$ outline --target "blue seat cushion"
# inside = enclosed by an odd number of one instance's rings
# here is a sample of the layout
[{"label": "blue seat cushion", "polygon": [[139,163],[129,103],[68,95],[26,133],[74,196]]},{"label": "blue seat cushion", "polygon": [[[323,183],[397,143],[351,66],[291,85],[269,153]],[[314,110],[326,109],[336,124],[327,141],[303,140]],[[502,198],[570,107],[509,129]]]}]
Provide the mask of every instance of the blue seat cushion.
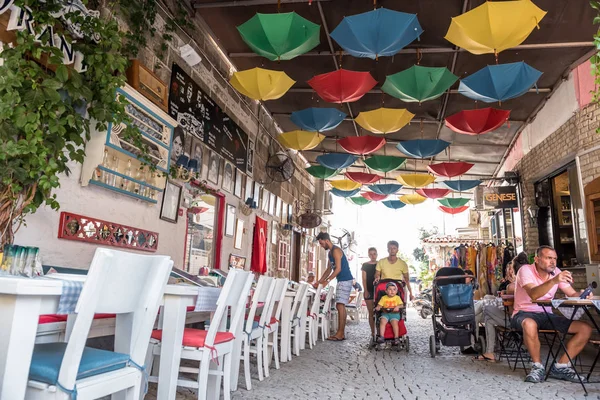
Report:
[{"label": "blue seat cushion", "polygon": [[[29,379],[53,385],[56,385],[61,365],[64,355],[66,349],[67,343],[44,343],[35,345],[29,372]],[[129,360],[129,355],[87,347],[85,347],[83,353],[77,375],[77,380],[124,368],[126,367]]]}]

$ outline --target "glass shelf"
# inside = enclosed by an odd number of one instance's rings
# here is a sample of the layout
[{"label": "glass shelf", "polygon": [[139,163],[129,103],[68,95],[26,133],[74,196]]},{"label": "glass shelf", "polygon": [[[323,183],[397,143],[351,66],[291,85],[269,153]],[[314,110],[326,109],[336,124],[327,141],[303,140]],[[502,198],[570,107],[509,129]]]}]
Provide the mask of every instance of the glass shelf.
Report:
[{"label": "glass shelf", "polygon": [[[160,192],[164,191],[163,190],[144,181],[136,180],[138,179],[133,178],[114,170],[105,167],[101,165],[97,167],[99,169],[106,172],[110,173],[127,180],[147,187],[153,190]],[[106,186],[113,187],[109,185],[108,185]]]},{"label": "glass shelf", "polygon": [[[119,193],[127,195],[131,197],[151,203],[156,204],[157,200],[144,196],[135,193],[119,188],[112,186],[96,180],[90,180],[89,183],[90,184],[108,189]],[[128,180],[131,178],[127,178]],[[134,181],[133,179],[130,180]]]}]

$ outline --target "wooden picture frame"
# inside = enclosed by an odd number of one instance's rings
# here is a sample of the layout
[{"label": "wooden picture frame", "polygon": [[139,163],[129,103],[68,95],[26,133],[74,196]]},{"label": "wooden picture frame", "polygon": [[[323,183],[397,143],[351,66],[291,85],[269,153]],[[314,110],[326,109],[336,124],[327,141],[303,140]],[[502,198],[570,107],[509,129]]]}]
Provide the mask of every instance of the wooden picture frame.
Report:
[{"label": "wooden picture frame", "polygon": [[182,187],[179,185],[169,180],[167,180],[164,192],[163,192],[161,208],[160,213],[160,219],[173,223],[177,223],[178,219],[178,214],[182,191]]},{"label": "wooden picture frame", "polygon": [[235,232],[236,211],[236,207],[234,205],[228,204],[226,206],[225,226],[225,230],[224,235],[228,237],[233,237]]},{"label": "wooden picture frame", "polygon": [[246,257],[236,255],[232,253],[229,258],[229,269],[235,268],[240,269],[245,269]]}]

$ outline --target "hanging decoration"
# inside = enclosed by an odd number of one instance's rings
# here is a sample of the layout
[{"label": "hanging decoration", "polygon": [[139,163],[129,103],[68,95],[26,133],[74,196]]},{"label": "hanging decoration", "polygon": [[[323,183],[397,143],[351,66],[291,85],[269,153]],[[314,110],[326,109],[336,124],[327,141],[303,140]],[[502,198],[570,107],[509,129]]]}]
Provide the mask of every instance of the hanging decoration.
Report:
[{"label": "hanging decoration", "polygon": [[403,173],[405,174],[400,174],[396,177],[397,181],[405,186],[415,188],[421,188],[430,184],[435,181],[435,177],[429,174],[419,173]]},{"label": "hanging decoration", "polygon": [[361,189],[356,189],[347,191],[341,190],[335,188],[331,188],[333,189],[330,189],[330,193],[339,197],[343,197],[346,198],[351,197],[359,193]]},{"label": "hanging decoration", "polygon": [[256,53],[272,61],[290,60],[311,50],[320,43],[320,26],[305,19],[294,12],[288,13],[266,14],[258,13],[237,28],[244,42]]},{"label": "hanging decoration", "polygon": [[382,108],[366,112],[361,112],[354,120],[363,128],[375,134],[386,134],[398,131],[409,123],[415,115],[405,109],[396,109]]},{"label": "hanging decoration", "polygon": [[450,178],[462,175],[469,171],[475,164],[464,162],[441,162],[443,163],[432,164],[427,167],[429,171],[436,175],[442,176]]},{"label": "hanging decoration", "polygon": [[445,67],[424,67],[415,65],[410,68],[392,75],[388,75],[382,88],[384,92],[405,102],[418,102],[420,103],[438,98],[458,80],[458,77],[453,74]]},{"label": "hanging decoration", "polygon": [[356,161],[358,157],[354,155],[341,153],[330,153],[317,156],[316,161],[321,165],[327,168],[339,170],[344,169],[352,165]]},{"label": "hanging decoration", "polygon": [[345,174],[346,178],[347,178],[355,182],[357,182],[363,184],[372,184],[378,182],[381,178],[379,175],[360,172],[346,172]]},{"label": "hanging decoration", "polygon": [[362,72],[340,69],[335,71],[315,76],[307,82],[317,93],[324,101],[335,103],[353,102],[358,100],[374,87],[378,82],[367,72]]},{"label": "hanging decoration", "polygon": [[434,188],[420,188],[422,189],[417,189],[416,192],[417,193],[422,196],[431,199],[437,199],[445,197],[446,195],[450,193],[450,189]]},{"label": "hanging decoration", "polygon": [[364,192],[360,194],[365,198],[371,201],[379,201],[383,200],[389,196],[373,192]]},{"label": "hanging decoration", "polygon": [[346,151],[349,153],[357,155],[366,155],[374,152],[380,149],[385,145],[386,141],[383,137],[365,136],[350,136],[338,140],[339,145]]},{"label": "hanging decoration", "polygon": [[449,180],[441,182],[446,186],[452,190],[457,192],[461,192],[470,190],[480,185],[482,181],[478,180],[457,180],[455,181]]},{"label": "hanging decoration", "polygon": [[492,108],[482,108],[484,109],[464,110],[450,116],[445,119],[445,125],[450,129],[455,132],[468,135],[478,135],[490,132],[500,128],[503,124],[508,122],[511,111]]},{"label": "hanging decoration", "polygon": [[348,199],[351,201],[356,205],[363,206],[370,203],[371,201],[363,197],[349,197]]},{"label": "hanging decoration", "polygon": [[307,168],[306,167],[306,171],[311,175],[316,178],[322,179],[326,179],[331,177],[337,175],[338,171],[334,169],[330,169],[322,166],[320,165],[314,165]]},{"label": "hanging decoration", "polygon": [[446,213],[454,215],[460,213],[461,213],[469,209],[469,206],[464,206],[453,208],[448,207],[444,206],[439,206],[438,208],[442,211]]},{"label": "hanging decoration", "polygon": [[402,208],[407,204],[399,200],[388,200],[382,202],[385,206],[391,209],[397,210]]},{"label": "hanging decoration", "polygon": [[377,184],[373,185],[369,185],[368,188],[373,192],[383,195],[389,195],[397,193],[402,187],[402,185],[398,184]]},{"label": "hanging decoration", "polygon": [[435,156],[445,150],[451,143],[438,139],[417,139],[415,140],[403,141],[397,144],[396,148],[404,154],[405,154],[415,158],[427,158]]},{"label": "hanging decoration", "polygon": [[361,187],[361,183],[346,179],[341,179],[343,180],[333,180],[328,182],[335,188],[344,191],[349,191],[357,189]]},{"label": "hanging decoration", "polygon": [[302,129],[307,131],[322,132],[328,131],[334,129],[341,124],[341,123],[347,115],[335,108],[308,108],[306,109],[292,112],[291,117],[292,122]]},{"label": "hanging decoration", "polygon": [[294,131],[286,132],[281,134],[277,136],[277,140],[285,147],[289,149],[298,150],[310,150],[316,147],[324,140],[325,136],[317,132],[313,132],[296,130]]},{"label": "hanging decoration", "polygon": [[426,199],[426,198],[418,194],[414,193],[412,194],[406,194],[399,197],[400,201],[406,204],[415,205],[423,203]]},{"label": "hanging decoration", "polygon": [[363,161],[370,169],[384,173],[393,171],[398,169],[402,167],[406,162],[406,158],[393,156],[380,155],[376,155],[365,159]]},{"label": "hanging decoration", "polygon": [[295,81],[290,78],[285,72],[269,70],[260,68],[254,68],[252,69],[235,72],[230,80],[230,84],[240,93],[252,99],[262,101],[277,99],[281,97],[294,85]]},{"label": "hanging decoration", "polygon": [[444,206],[450,208],[455,208],[464,206],[471,200],[468,198],[442,198],[444,199],[439,199],[438,202]]}]

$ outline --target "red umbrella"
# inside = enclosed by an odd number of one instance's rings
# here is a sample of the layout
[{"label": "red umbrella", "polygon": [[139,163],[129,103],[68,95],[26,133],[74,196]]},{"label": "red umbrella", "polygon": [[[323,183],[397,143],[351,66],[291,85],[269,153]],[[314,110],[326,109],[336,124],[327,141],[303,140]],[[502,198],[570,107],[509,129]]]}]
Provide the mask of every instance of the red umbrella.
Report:
[{"label": "red umbrella", "polygon": [[380,180],[381,178],[379,175],[359,172],[346,172],[345,175],[347,178],[355,182],[363,184],[371,184],[376,182]]},{"label": "red umbrella", "polygon": [[450,191],[449,189],[437,188],[423,188],[415,190],[420,196],[426,197],[432,199],[437,199],[442,198],[447,195]]},{"label": "red umbrella", "polygon": [[446,213],[454,215],[455,214],[457,214],[463,212],[469,208],[469,206],[465,205],[465,206],[454,208],[452,208],[444,206],[439,206],[439,209]]},{"label": "red umbrella", "polygon": [[384,195],[373,192],[364,192],[360,194],[365,198],[371,201],[379,201],[383,200],[389,196],[385,195]]},{"label": "red umbrella", "polygon": [[446,126],[455,132],[470,135],[476,135],[488,133],[498,128],[507,122],[511,111],[492,108],[482,108],[484,109],[467,110],[461,111],[446,118],[445,123]]},{"label": "red umbrella", "polygon": [[334,103],[353,102],[358,100],[376,85],[377,81],[371,76],[369,72],[363,72],[351,71],[343,69],[328,73],[314,76],[307,82],[317,93],[325,101]]},{"label": "red umbrella", "polygon": [[433,164],[427,167],[433,174],[442,176],[450,178],[462,175],[469,171],[475,164],[464,162],[441,162],[443,163]]},{"label": "red umbrella", "polygon": [[365,136],[350,136],[338,140],[338,142],[343,149],[349,153],[357,155],[364,155],[372,153],[378,150],[385,145],[386,141],[383,137]]}]

